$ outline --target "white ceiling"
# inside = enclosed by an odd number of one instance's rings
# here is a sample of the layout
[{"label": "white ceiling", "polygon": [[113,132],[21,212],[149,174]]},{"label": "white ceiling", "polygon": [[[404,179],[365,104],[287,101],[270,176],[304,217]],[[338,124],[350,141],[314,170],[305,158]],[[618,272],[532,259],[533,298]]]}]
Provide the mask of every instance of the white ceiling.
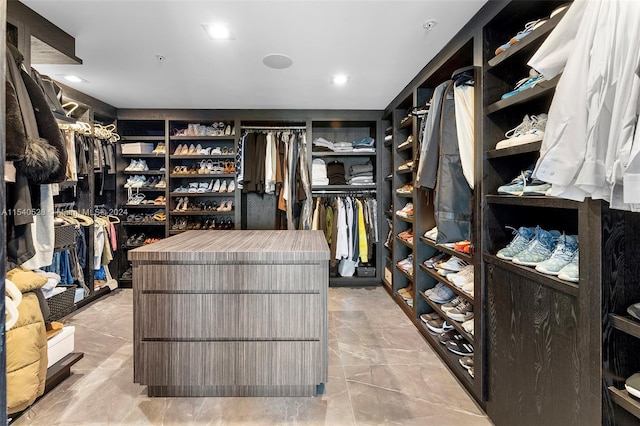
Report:
[{"label": "white ceiling", "polygon": [[[185,1],[153,0],[124,1],[84,0],[21,0],[28,6],[76,38],[76,55],[84,61],[83,65],[37,65],[39,71],[59,80],[61,74],[71,73],[85,79],[86,83],[63,83],[119,108],[276,109],[384,109],[411,80],[484,4],[487,0],[366,1],[362,0],[332,1],[299,0],[279,1]],[[229,23],[236,40],[216,41],[209,39],[201,25],[218,21]],[[262,58],[271,53],[285,54],[293,58],[293,67],[282,70],[270,69],[263,65]],[[332,85],[329,78],[338,71],[350,74],[350,82],[342,87]],[[422,25],[431,18],[439,22],[431,31],[426,31]],[[167,59],[160,63],[155,55],[163,55]]]}]

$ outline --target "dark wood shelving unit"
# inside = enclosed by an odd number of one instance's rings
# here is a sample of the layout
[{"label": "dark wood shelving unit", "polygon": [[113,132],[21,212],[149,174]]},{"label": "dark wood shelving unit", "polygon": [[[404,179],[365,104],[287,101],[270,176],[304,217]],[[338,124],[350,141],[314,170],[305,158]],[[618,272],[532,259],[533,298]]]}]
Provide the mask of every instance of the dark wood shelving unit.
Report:
[{"label": "dark wood shelving unit", "polygon": [[145,222],[139,221],[141,222],[132,221],[134,222],[128,221],[124,221],[120,224],[127,226],[165,226],[165,221]]},{"label": "dark wood shelving unit", "polygon": [[348,191],[355,192],[367,190],[368,191],[376,189],[376,184],[370,185],[320,185],[312,186],[312,192],[315,191],[331,190],[340,191]]},{"label": "dark wood shelving unit", "polygon": [[407,242],[396,236],[396,241],[405,246],[413,250],[414,249],[414,245]]},{"label": "dark wood shelving unit", "polygon": [[383,277],[382,279],[384,286],[385,286],[389,289],[391,290],[392,288],[392,284],[388,282],[386,278]]},{"label": "dark wood shelving unit", "polygon": [[524,154],[535,152],[539,152],[542,142],[543,141],[539,141],[520,145],[518,145],[501,149],[493,149],[485,152],[485,157],[488,159],[501,158],[515,155]]},{"label": "dark wood shelving unit", "polygon": [[360,157],[374,157],[378,154],[375,152],[361,152],[357,151],[349,152],[326,152],[313,152],[311,156],[315,158],[328,157],[346,156],[353,157],[351,156]]},{"label": "dark wood shelving unit", "polygon": [[235,214],[235,210],[229,211],[213,211],[191,210],[186,211],[172,211],[169,213],[173,216],[229,216]]},{"label": "dark wood shelving unit", "polygon": [[383,146],[386,147],[391,147],[393,144],[393,139],[387,141],[386,142],[385,140]]},{"label": "dark wood shelving unit", "polygon": [[561,280],[554,276],[540,273],[536,271],[533,267],[523,266],[501,259],[494,255],[484,254],[483,259],[488,263],[510,271],[534,281],[542,285],[562,292],[574,297],[578,297],[579,293],[579,286],[573,283]]},{"label": "dark wood shelving unit", "polygon": [[487,203],[493,204],[518,205],[534,207],[560,208],[567,209],[578,209],[580,206],[580,202],[555,197],[539,196],[523,196],[501,195],[487,195],[485,198]]},{"label": "dark wood shelving unit", "polygon": [[395,217],[398,219],[407,223],[413,224],[414,223],[414,219],[410,219],[399,216],[396,213]]},{"label": "dark wood shelving unit", "polygon": [[136,191],[134,192],[165,192],[166,188],[154,188],[146,187],[143,187],[139,188],[132,188]]},{"label": "dark wood shelving unit", "polygon": [[640,420],[640,401],[629,394],[626,389],[622,390],[617,388],[611,385],[608,389],[611,400]]},{"label": "dark wood shelving unit", "polygon": [[411,127],[413,123],[413,117],[409,117],[405,122],[400,122],[398,129],[402,129],[411,128]]},{"label": "dark wood shelving unit", "polygon": [[125,204],[124,203],[123,208],[128,209],[154,209],[156,210],[161,209],[165,209],[166,205],[166,204],[161,205],[145,204],[135,205]]},{"label": "dark wood shelving unit", "polygon": [[541,97],[553,94],[560,78],[560,75],[548,81],[542,81],[530,89],[527,89],[508,98],[502,99],[487,106],[485,110],[488,115],[496,112],[501,111],[516,105],[522,104]]},{"label": "dark wood shelving unit", "polygon": [[628,334],[629,335],[640,339],[640,322],[629,317],[611,313],[609,317],[612,326],[616,329]]},{"label": "dark wood shelving unit", "polygon": [[396,196],[399,197],[404,198],[408,198],[413,199],[414,197],[413,193],[400,193],[396,191]]},{"label": "dark wood shelving unit", "polygon": [[128,135],[130,136],[123,136],[121,137],[121,141],[128,142],[149,141],[165,141],[165,136],[134,136]]},{"label": "dark wood shelving unit", "polygon": [[398,152],[402,152],[406,151],[413,150],[413,144],[408,144],[404,146],[398,146],[397,151]]},{"label": "dark wood shelving unit", "polygon": [[412,169],[397,169],[396,172],[396,174],[401,175],[405,174],[409,174],[413,173]]},{"label": "dark wood shelving unit", "polygon": [[120,154],[122,158],[141,159],[159,159],[164,160],[166,155],[162,154],[155,154],[151,153],[149,154]]},{"label": "dark wood shelving unit", "polygon": [[226,135],[224,136],[170,136],[170,141],[220,141],[235,142],[235,136],[231,135]]},{"label": "dark wood shelving unit", "polygon": [[168,194],[171,197],[228,197],[234,197],[235,193],[206,192],[204,193],[199,193],[177,192],[172,192]]},{"label": "dark wood shelving unit", "polygon": [[[397,265],[398,264],[394,265],[397,270],[403,275],[411,282],[415,281],[414,280],[414,276],[409,275],[408,273],[398,267]],[[414,269],[414,273],[415,275],[415,271]]]},{"label": "dark wood shelving unit", "polygon": [[170,174],[170,178],[173,179],[184,179],[205,178],[235,178],[235,174]]},{"label": "dark wood shelving unit", "polygon": [[165,171],[154,170],[140,171],[125,171],[127,170],[121,172],[124,174],[131,175],[152,175],[156,176],[165,175]]},{"label": "dark wood shelving unit", "polygon": [[214,160],[215,159],[235,159],[235,154],[231,154],[209,155],[177,155],[171,154],[170,157],[171,160],[179,160],[177,159],[186,160],[201,160],[206,159],[206,160],[210,159]]}]

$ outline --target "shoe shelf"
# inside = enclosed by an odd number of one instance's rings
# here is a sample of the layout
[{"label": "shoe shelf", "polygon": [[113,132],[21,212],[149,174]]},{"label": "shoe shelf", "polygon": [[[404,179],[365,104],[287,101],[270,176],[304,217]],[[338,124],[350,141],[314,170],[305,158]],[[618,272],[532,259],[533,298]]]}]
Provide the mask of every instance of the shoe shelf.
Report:
[{"label": "shoe shelf", "polygon": [[500,100],[487,106],[485,109],[486,114],[494,113],[516,105],[523,104],[532,100],[554,93],[555,89],[560,78],[560,76],[559,76],[547,81],[542,81],[535,86],[529,89],[527,89],[508,98]]},{"label": "shoe shelf", "polygon": [[455,330],[459,332],[466,340],[472,344],[474,344],[474,336],[466,332],[460,323],[448,317],[445,312],[441,309],[440,304],[437,303],[428,298],[423,292],[420,292],[420,297],[428,304],[433,308],[435,312],[439,314],[449,324],[453,326]]},{"label": "shoe shelf", "polygon": [[629,394],[626,389],[621,390],[613,386],[609,386],[608,389],[611,400],[624,409],[633,415],[640,420],[640,401]]},{"label": "shoe shelf", "polygon": [[413,250],[414,249],[414,245],[396,236],[396,240],[401,244]]},{"label": "shoe shelf", "polygon": [[218,177],[231,178],[235,178],[235,174],[171,174],[170,177],[172,179],[182,179],[205,178],[214,178]]},{"label": "shoe shelf", "polygon": [[412,282],[414,281],[414,277],[403,270],[396,265],[395,264],[396,269],[402,273],[406,278]]},{"label": "shoe shelf", "polygon": [[413,170],[409,168],[407,169],[398,169],[396,170],[396,174],[400,175],[404,174],[408,174],[413,173]]},{"label": "shoe shelf", "polygon": [[473,257],[469,254],[457,251],[454,249],[438,244],[431,240],[423,236],[419,237],[421,242],[440,251],[459,258],[469,263],[473,263]]},{"label": "shoe shelf", "polygon": [[139,188],[132,188],[136,190],[136,192],[165,192],[166,188],[156,188],[143,187]]},{"label": "shoe shelf", "polygon": [[223,136],[170,136],[170,141],[224,141],[235,142],[235,136],[231,135],[225,135]]},{"label": "shoe shelf", "polygon": [[132,278],[123,278],[121,277],[117,280],[120,282],[125,282],[129,283],[132,282]]},{"label": "shoe shelf", "polygon": [[402,193],[396,192],[396,194],[398,197],[405,198],[412,198],[414,197],[413,193]]},{"label": "shoe shelf", "polygon": [[500,195],[497,194],[493,195],[486,195],[485,199],[487,203],[492,204],[521,205],[531,207],[546,207],[550,208],[579,209],[581,202],[556,197],[538,196],[526,196]]},{"label": "shoe shelf", "polygon": [[419,318],[416,323],[418,329],[436,352],[437,352],[441,359],[445,361],[449,368],[466,387],[468,389],[474,389],[473,379],[469,374],[465,368],[460,365],[459,360],[463,357],[453,353],[446,348],[446,346],[439,342],[438,335],[434,335]]},{"label": "shoe shelf", "polygon": [[376,152],[360,152],[356,151],[352,152],[327,152],[323,151],[321,152],[313,152],[311,157],[325,157],[348,156],[353,156],[372,157],[376,157]]},{"label": "shoe shelf", "polygon": [[173,154],[169,156],[171,160],[178,159],[192,160],[213,159],[235,159],[235,154],[208,155],[173,155]]},{"label": "shoe shelf", "polygon": [[142,170],[132,171],[124,170],[122,173],[130,175],[164,175],[165,171],[154,170],[140,171]]},{"label": "shoe shelf", "polygon": [[534,142],[501,149],[496,149],[490,150],[485,152],[485,158],[489,159],[506,157],[516,155],[534,152],[539,152],[541,147],[542,141]]},{"label": "shoe shelf", "polygon": [[411,127],[413,123],[413,117],[411,117],[404,122],[399,124],[398,129],[402,129],[411,128]]},{"label": "shoe shelf", "polygon": [[393,144],[393,139],[386,141],[384,141],[384,147],[391,147]]},{"label": "shoe shelf", "polygon": [[407,223],[413,224],[414,222],[413,217],[412,219],[401,217],[403,216],[398,216],[396,213],[396,218]]},{"label": "shoe shelf", "polygon": [[224,211],[192,210],[188,210],[186,211],[171,211],[170,214],[172,216],[225,216],[234,215],[236,211]]},{"label": "shoe shelf", "polygon": [[161,205],[147,204],[132,204],[134,205],[128,204],[124,204],[122,207],[126,209],[143,209],[141,210],[148,209],[154,209],[156,210],[161,209],[165,209],[166,205],[165,204]]},{"label": "shoe shelf", "polygon": [[120,139],[123,141],[128,141],[126,142],[135,141],[165,141],[165,136],[124,136]]},{"label": "shoe shelf", "polygon": [[151,153],[149,154],[121,154],[119,155],[123,158],[142,159],[160,159],[164,160],[164,154],[159,154],[159,155]]},{"label": "shoe shelf", "polygon": [[[395,292],[392,296],[396,303],[412,321],[415,319],[412,307],[408,305],[408,303],[400,296],[396,293]],[[415,293],[414,295],[414,305],[415,303]]]},{"label": "shoe shelf", "polygon": [[235,192],[228,193],[214,192],[197,193],[181,192],[172,192],[168,195],[171,197],[228,197],[235,197]]},{"label": "shoe shelf", "polygon": [[609,318],[611,322],[611,324],[614,328],[630,335],[637,338],[640,338],[640,324],[638,321],[634,320],[629,317],[616,314],[609,314]]},{"label": "shoe shelf", "polygon": [[356,192],[362,190],[366,190],[368,191],[377,189],[375,184],[370,185],[318,185],[312,186],[312,191],[323,190],[351,191]]},{"label": "shoe shelf", "polygon": [[497,55],[488,61],[488,69],[494,68],[505,62],[508,58],[515,57],[524,57],[522,62],[526,62],[525,56],[530,57],[533,55],[540,45],[545,37],[556,27],[565,14],[567,10],[563,10],[550,19],[521,40],[511,46],[505,51]]},{"label": "shoe shelf", "polygon": [[448,281],[445,277],[439,275],[433,269],[427,268],[423,263],[418,266],[431,277],[449,288],[457,295],[464,299],[470,301],[468,302],[474,303],[474,297],[469,294],[465,293],[461,288],[459,288],[452,283]]},{"label": "shoe shelf", "polygon": [[398,147],[396,150],[398,151],[396,152],[401,152],[411,150],[413,149],[413,144],[410,143],[402,147]]},{"label": "shoe shelf", "polygon": [[579,286],[574,283],[562,280],[554,276],[540,273],[532,267],[515,264],[515,263],[498,258],[497,256],[485,253],[483,256],[484,261],[488,263],[515,273],[542,285],[564,293],[577,298],[579,294]]},{"label": "shoe shelf", "polygon": [[165,222],[163,221],[146,222],[140,221],[124,221],[120,224],[127,226],[165,226]]}]

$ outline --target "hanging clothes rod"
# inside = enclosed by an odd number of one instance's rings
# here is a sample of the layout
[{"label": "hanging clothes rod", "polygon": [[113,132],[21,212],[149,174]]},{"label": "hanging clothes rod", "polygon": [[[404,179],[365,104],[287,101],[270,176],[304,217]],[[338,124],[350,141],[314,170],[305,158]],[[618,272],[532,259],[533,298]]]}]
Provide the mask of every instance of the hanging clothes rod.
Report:
[{"label": "hanging clothes rod", "polygon": [[242,126],[241,128],[244,130],[306,130],[306,126]]},{"label": "hanging clothes rod", "polygon": [[360,190],[312,190],[312,195],[353,195],[355,196],[363,194],[375,194],[377,191],[374,189],[362,189]]}]

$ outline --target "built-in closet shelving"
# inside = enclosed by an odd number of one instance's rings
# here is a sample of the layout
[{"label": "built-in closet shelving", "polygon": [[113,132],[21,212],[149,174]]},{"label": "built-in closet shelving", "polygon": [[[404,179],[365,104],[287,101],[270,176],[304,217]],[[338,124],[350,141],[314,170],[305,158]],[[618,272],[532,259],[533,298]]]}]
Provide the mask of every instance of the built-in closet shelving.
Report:
[{"label": "built-in closet shelving", "polygon": [[[393,144],[394,146],[393,114],[389,113],[383,117],[382,126],[384,133],[383,145],[380,149],[383,154],[380,159],[380,166],[384,180],[381,187],[385,194],[381,201],[381,205],[384,215],[380,218],[379,223],[384,232],[380,233],[380,237],[384,255],[384,269],[382,275],[382,281],[388,291],[392,291],[393,284],[393,271],[395,268],[393,260],[393,249],[395,236],[393,230],[393,201],[391,194],[394,190],[393,185],[394,167]],[[383,199],[386,203],[382,202]]]},{"label": "built-in closet shelving", "polygon": [[[332,162],[339,162],[344,164],[345,174],[349,174],[349,168],[353,165],[371,164],[373,168],[373,177],[374,183],[362,185],[338,185],[334,184],[324,185],[312,185],[312,192],[314,197],[348,196],[362,198],[376,198],[379,204],[384,200],[377,196],[380,181],[382,180],[380,152],[384,149],[382,138],[378,135],[379,120],[311,120],[311,138],[308,138],[308,147],[311,151],[310,160],[321,159],[328,165]],[[384,267],[381,248],[386,238],[387,226],[380,226],[382,221],[378,220],[378,243],[373,246],[373,253],[369,253],[369,261],[365,264],[359,262],[359,267],[375,267],[375,274],[371,276],[359,276],[357,270],[353,277],[340,277],[334,267],[330,272],[330,283],[335,286],[346,285],[367,285],[376,284],[380,282]],[[359,141],[367,137],[374,138],[375,152],[334,152],[318,150],[312,143],[315,139],[322,138],[331,142],[350,142]]]}]

